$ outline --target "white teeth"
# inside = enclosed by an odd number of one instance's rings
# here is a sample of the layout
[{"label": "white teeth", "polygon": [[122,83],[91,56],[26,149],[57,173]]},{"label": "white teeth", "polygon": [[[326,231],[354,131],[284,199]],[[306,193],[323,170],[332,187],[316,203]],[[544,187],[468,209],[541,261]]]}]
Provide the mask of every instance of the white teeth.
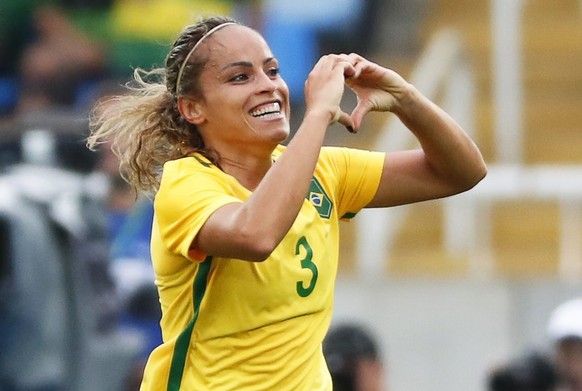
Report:
[{"label": "white teeth", "polygon": [[274,102],[250,113],[254,117],[264,116],[270,114],[278,114],[280,111],[280,105],[278,102]]}]

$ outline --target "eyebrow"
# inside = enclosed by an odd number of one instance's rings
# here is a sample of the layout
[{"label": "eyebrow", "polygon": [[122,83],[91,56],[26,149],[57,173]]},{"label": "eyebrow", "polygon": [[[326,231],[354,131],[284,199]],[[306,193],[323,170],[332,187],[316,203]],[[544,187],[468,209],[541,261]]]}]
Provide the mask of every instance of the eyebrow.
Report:
[{"label": "eyebrow", "polygon": [[[222,71],[226,70],[226,69],[239,66],[248,67],[252,68],[253,64],[251,62],[245,61],[241,61],[237,62],[229,63],[220,70]],[[269,57],[263,61],[263,65],[264,65],[276,59],[274,58],[276,57]]]}]

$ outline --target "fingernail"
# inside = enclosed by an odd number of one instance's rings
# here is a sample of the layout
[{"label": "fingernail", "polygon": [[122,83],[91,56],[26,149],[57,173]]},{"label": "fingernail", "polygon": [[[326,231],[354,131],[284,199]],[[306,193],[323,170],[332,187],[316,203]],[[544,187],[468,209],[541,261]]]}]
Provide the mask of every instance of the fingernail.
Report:
[{"label": "fingernail", "polygon": [[351,126],[346,126],[346,128],[348,131],[348,132],[352,133],[356,133],[357,131]]}]

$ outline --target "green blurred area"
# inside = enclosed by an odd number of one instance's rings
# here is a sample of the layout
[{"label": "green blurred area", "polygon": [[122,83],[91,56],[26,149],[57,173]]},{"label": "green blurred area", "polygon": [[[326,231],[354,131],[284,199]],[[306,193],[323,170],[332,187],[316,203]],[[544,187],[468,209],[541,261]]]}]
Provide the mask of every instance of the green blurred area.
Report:
[{"label": "green blurred area", "polygon": [[19,59],[25,47],[37,38],[34,26],[34,16],[39,7],[56,7],[62,11],[76,28],[85,35],[103,45],[107,51],[110,71],[113,76],[122,77],[130,74],[134,68],[138,67],[147,69],[163,65],[166,54],[174,38],[184,25],[195,21],[201,16],[211,14],[230,14],[232,2],[220,0],[207,1],[201,0],[111,0],[77,1],[51,0],[2,0],[0,4],[0,60],[0,75],[17,74]]}]

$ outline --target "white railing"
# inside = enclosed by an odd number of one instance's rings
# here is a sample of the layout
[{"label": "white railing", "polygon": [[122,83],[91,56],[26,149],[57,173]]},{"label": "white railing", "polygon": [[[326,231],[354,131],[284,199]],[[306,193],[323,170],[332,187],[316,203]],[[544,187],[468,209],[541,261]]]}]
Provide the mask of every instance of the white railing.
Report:
[{"label": "white railing", "polygon": [[[443,96],[443,106],[469,133],[473,128],[474,113],[474,85],[468,61],[463,52],[460,38],[457,32],[453,30],[443,29],[434,36],[421,56],[409,79],[412,84],[430,99],[434,99],[438,96]],[[355,221],[357,228],[356,246],[358,274],[369,278],[382,277],[391,244],[408,210],[406,207],[364,210]],[[389,121],[385,129],[381,130],[375,149],[383,151],[392,151],[410,148],[415,143],[415,139],[402,123],[394,118]]]},{"label": "white railing", "polygon": [[522,116],[523,110],[522,84],[521,77],[522,71],[521,38],[521,24],[522,8],[525,0],[491,0],[492,53],[492,83],[494,115],[494,125],[496,161],[508,164],[518,164],[522,162],[523,132]]},{"label": "white railing", "polygon": [[492,233],[492,206],[497,202],[510,200],[528,200],[551,201],[559,205],[559,274],[562,279],[579,279],[582,275],[582,165],[564,166],[533,166],[495,164],[489,165],[487,177],[471,191],[445,199],[445,247],[451,253],[468,255],[470,262],[470,273],[476,277],[490,277],[493,273],[494,256],[491,243]]},{"label": "white railing", "polygon": [[[494,256],[492,242],[492,206],[497,202],[508,200],[530,199],[555,201],[560,208],[560,229],[559,274],[564,279],[577,279],[582,277],[582,184],[582,166],[525,166],[508,159],[500,159],[498,164],[489,164],[489,173],[483,181],[470,191],[444,200],[444,246],[450,253],[466,255],[470,263],[469,269],[472,276],[481,278],[493,275]],[[436,34],[421,57],[410,78],[411,82],[430,99],[443,97],[441,105],[471,134],[474,128],[474,85],[469,65],[459,35],[451,30],[442,30]],[[359,276],[369,279],[384,278],[392,243],[411,206],[404,206],[395,208],[363,210],[355,221],[356,225],[356,240],[357,272]],[[389,121],[374,149],[391,151],[409,148],[415,144],[413,136],[397,119]]]}]

